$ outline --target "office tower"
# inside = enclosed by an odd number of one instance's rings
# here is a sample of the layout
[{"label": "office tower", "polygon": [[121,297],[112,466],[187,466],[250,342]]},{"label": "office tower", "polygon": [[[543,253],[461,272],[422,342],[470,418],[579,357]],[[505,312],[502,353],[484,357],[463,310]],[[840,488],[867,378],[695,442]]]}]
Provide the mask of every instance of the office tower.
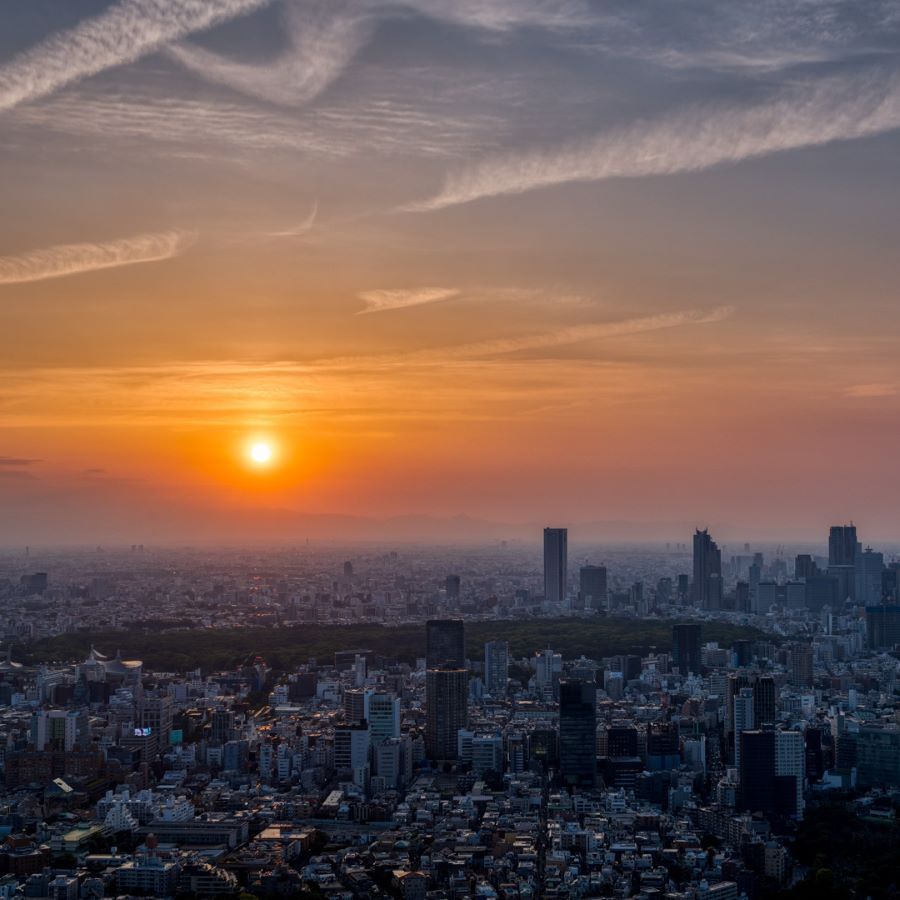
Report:
[{"label": "office tower", "polygon": [[169,746],[173,717],[173,701],[169,695],[151,697],[145,697],[142,702],[141,713],[141,724],[144,729],[151,728],[151,733],[157,735],[158,745],[161,750],[165,750]]},{"label": "office tower", "polygon": [[496,699],[505,697],[507,692],[509,653],[508,641],[492,641],[486,643],[484,649],[485,689],[490,696]]},{"label": "office tower", "polygon": [[464,623],[462,619],[436,619],[427,621],[426,626],[426,664],[429,669],[445,666],[452,668],[466,668],[465,636]]},{"label": "office tower", "polygon": [[855,600],[862,606],[874,606],[881,603],[883,594],[882,590],[884,566],[884,558],[882,553],[876,552],[867,547],[864,552],[858,555],[855,568]]},{"label": "office tower", "polygon": [[736,752],[740,759],[737,804],[737,811],[761,812],[765,815],[772,815],[778,811],[777,790],[775,778],[775,730],[747,730],[740,734],[740,745]]},{"label": "office tower", "polygon": [[839,597],[839,580],[828,574],[818,573],[805,579],[805,605],[811,612],[817,612],[826,606],[835,608],[840,600],[845,599]]},{"label": "office tower", "polygon": [[774,678],[770,675],[749,675],[740,673],[729,675],[726,684],[726,711],[725,732],[730,746],[736,754],[737,748],[734,740],[735,722],[735,701],[743,688],[752,688],[753,702],[753,717],[752,728],[758,729],[765,725],[774,723],[776,718],[776,695]]},{"label": "office tower", "polygon": [[813,649],[811,644],[794,644],[790,651],[791,677],[791,683],[796,687],[813,687]]},{"label": "office tower", "polygon": [[749,582],[743,581],[737,581],[735,588],[734,608],[736,612],[751,613],[750,588]]},{"label": "office tower", "polygon": [[607,569],[603,566],[588,565],[580,568],[579,573],[579,593],[586,608],[595,609],[606,609],[608,600],[608,590]]},{"label": "office tower", "polygon": [[334,768],[340,772],[350,772],[363,768],[368,764],[370,743],[370,732],[368,724],[364,722],[347,723],[336,726],[334,734]]},{"label": "office tower", "polygon": [[866,620],[867,640],[869,648],[873,650],[891,649],[900,643],[900,605],[895,604],[891,605],[870,606],[866,608]]},{"label": "office tower", "polygon": [[818,569],[811,554],[798,554],[795,559],[795,569],[794,578],[798,580],[810,578],[818,574]]},{"label": "office tower", "polygon": [[685,677],[691,674],[699,675],[701,671],[701,625],[697,623],[678,623],[672,626],[672,661],[674,669]]},{"label": "office tower", "polygon": [[594,684],[572,679],[562,679],[560,683],[559,724],[559,747],[560,773],[565,782],[572,785],[592,786],[596,778],[596,688]]},{"label": "office tower", "polygon": [[745,731],[750,731],[754,729],[754,715],[753,692],[752,688],[741,688],[738,695],[734,697],[734,728],[735,750],[735,765],[740,769],[741,733]]},{"label": "office tower", "polygon": [[31,715],[30,740],[36,751],[52,750],[69,752],[79,747],[86,747],[89,740],[89,722],[87,714],[83,711],[53,709],[49,710],[38,710]]},{"label": "office tower", "polygon": [[400,699],[390,694],[381,692],[374,692],[368,699],[368,707],[366,717],[370,731],[372,744],[376,745],[388,739],[400,737]]},{"label": "office tower", "polygon": [[760,563],[755,562],[749,567],[748,574],[749,588],[748,588],[750,612],[756,614],[760,613],[759,592],[759,587],[762,576],[762,567]]},{"label": "office tower", "polygon": [[832,526],[830,530],[828,547],[829,551],[829,566],[855,566],[856,562],[858,542],[856,527],[852,525]]},{"label": "office tower", "polygon": [[353,575],[353,565],[351,561],[345,561],[343,565],[343,575],[346,581],[352,579]]},{"label": "office tower", "polygon": [[370,698],[373,691],[357,688],[344,690],[343,698],[344,716],[346,721],[352,723],[358,723],[368,719]]},{"label": "office tower", "polygon": [[805,743],[803,734],[798,731],[778,731],[775,735],[775,775],[778,793],[778,804],[782,813],[795,818],[802,818],[804,807],[803,789],[805,777]]},{"label": "office tower", "polygon": [[567,528],[544,528],[544,596],[546,601],[559,604],[565,600],[567,591]]},{"label": "office tower", "polygon": [[217,709],[212,712],[210,719],[210,739],[212,743],[217,745],[224,744],[232,740],[234,736],[235,722],[234,712],[229,709]]},{"label": "office tower", "polygon": [[696,531],[693,538],[693,574],[692,599],[694,604],[704,609],[716,609],[721,607],[722,586],[721,553],[716,543],[709,534],[707,529]]},{"label": "office tower", "polygon": [[426,673],[426,725],[425,742],[427,758],[435,760],[451,760],[457,757],[457,734],[459,730],[466,727],[468,722],[468,673],[465,668],[447,669],[429,669]]},{"label": "office tower", "polygon": [[676,721],[654,723],[649,726],[647,734],[647,768],[651,771],[667,771],[679,767],[681,763],[679,726]]},{"label": "office tower", "polygon": [[879,723],[862,726],[856,738],[856,760],[858,768],[858,784],[864,788],[890,786],[894,788],[900,787],[900,731],[894,726],[885,726]]},{"label": "office tower", "polygon": [[448,599],[455,600],[460,598],[461,579],[459,575],[451,574],[445,578],[445,592]]}]

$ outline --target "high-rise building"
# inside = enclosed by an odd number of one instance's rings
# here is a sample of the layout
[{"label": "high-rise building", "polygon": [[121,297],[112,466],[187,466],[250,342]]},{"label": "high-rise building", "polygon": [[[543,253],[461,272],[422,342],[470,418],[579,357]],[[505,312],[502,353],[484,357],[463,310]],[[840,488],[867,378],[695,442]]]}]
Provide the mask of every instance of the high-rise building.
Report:
[{"label": "high-rise building", "polygon": [[144,729],[150,729],[157,737],[159,749],[166,749],[169,745],[173,719],[173,702],[171,697],[167,695],[145,697],[141,702],[141,724]]},{"label": "high-rise building", "polygon": [[567,591],[567,528],[551,528],[544,528],[544,592],[545,600],[552,603],[560,604],[565,600]]},{"label": "high-rise building", "polygon": [[721,553],[716,543],[711,537],[707,529],[701,530],[697,529],[693,538],[693,575],[692,596],[694,604],[704,609],[717,609],[721,607],[722,585]]},{"label": "high-rise building", "polygon": [[366,718],[370,729],[372,745],[376,745],[386,740],[400,737],[400,699],[391,694],[380,692],[374,692],[368,699],[368,706]]},{"label": "high-rise building", "polygon": [[455,574],[449,574],[445,580],[445,592],[448,599],[455,600],[459,599],[460,596],[461,580],[460,576]]},{"label": "high-rise building", "polygon": [[594,609],[606,609],[608,600],[608,579],[606,566],[587,565],[580,568],[579,573],[579,593],[585,608]]},{"label": "high-rise building", "polygon": [[484,650],[485,689],[490,696],[496,699],[505,697],[507,692],[509,657],[509,646],[507,641],[492,641],[486,642]]},{"label": "high-rise building", "polygon": [[857,558],[855,569],[855,599],[860,605],[873,606],[882,603],[883,589],[884,555],[867,547]]},{"label": "high-rise building", "polygon": [[866,608],[866,617],[867,639],[869,648],[875,650],[890,649],[900,644],[900,604],[870,606]]},{"label": "high-rise building", "polygon": [[344,717],[347,722],[354,723],[358,723],[368,719],[370,698],[373,692],[370,690],[362,688],[345,689],[343,696]]},{"label": "high-rise building", "polygon": [[672,665],[681,675],[686,677],[691,674],[699,675],[701,671],[701,623],[677,623],[672,626]]},{"label": "high-rise building", "polygon": [[426,673],[426,721],[425,744],[427,757],[436,760],[451,760],[457,757],[457,738],[459,729],[466,727],[468,722],[468,671],[463,668],[444,668],[442,669],[429,669]]},{"label": "high-rise building", "polygon": [[794,578],[798,580],[810,578],[818,574],[818,568],[813,558],[810,554],[798,554],[795,559],[795,569]]},{"label": "high-rise building", "polygon": [[464,623],[462,619],[434,619],[426,622],[426,664],[429,669],[441,667],[466,668],[465,632]]},{"label": "high-rise building", "polygon": [[811,644],[805,643],[799,643],[792,646],[790,653],[791,675],[791,683],[796,687],[813,687],[813,649]]},{"label": "high-rise building", "polygon": [[855,566],[858,546],[858,541],[856,527],[852,525],[832,526],[830,530],[828,547],[829,551],[829,566]]},{"label": "high-rise building", "polygon": [[803,788],[805,765],[805,749],[803,735],[799,732],[777,731],[770,726],[765,728],[742,732],[740,736],[740,754],[738,804],[738,811],[761,812],[766,816],[781,815],[803,818]]},{"label": "high-rise building", "polygon": [[370,732],[368,724],[364,722],[342,724],[335,727],[334,738],[334,768],[340,772],[354,771],[365,767],[369,761]]},{"label": "high-rise building", "polygon": [[754,715],[753,692],[752,688],[741,688],[739,692],[734,698],[734,726],[735,748],[735,765],[740,769],[741,732],[750,731],[754,729]]},{"label": "high-rise building", "polygon": [[560,681],[559,726],[559,747],[560,773],[566,782],[573,785],[593,785],[596,778],[596,688],[594,684],[574,679],[564,679]]}]

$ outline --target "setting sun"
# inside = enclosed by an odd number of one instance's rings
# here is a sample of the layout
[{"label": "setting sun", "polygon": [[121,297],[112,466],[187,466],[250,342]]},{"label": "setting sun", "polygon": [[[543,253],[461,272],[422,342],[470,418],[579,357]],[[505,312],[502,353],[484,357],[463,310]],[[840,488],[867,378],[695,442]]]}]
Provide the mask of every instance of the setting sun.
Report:
[{"label": "setting sun", "polygon": [[271,462],[273,453],[271,444],[263,442],[258,442],[253,444],[250,450],[250,456],[254,463],[261,465],[265,465]]}]

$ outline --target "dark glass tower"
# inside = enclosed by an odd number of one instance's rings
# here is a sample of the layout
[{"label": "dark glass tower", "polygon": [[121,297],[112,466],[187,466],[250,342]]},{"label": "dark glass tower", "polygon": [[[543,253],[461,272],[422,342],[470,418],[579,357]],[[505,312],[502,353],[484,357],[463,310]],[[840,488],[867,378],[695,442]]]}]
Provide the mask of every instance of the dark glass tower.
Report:
[{"label": "dark glass tower", "polygon": [[701,671],[701,625],[697,623],[678,623],[672,626],[672,660],[674,668],[683,676],[691,674],[699,675]]},{"label": "dark glass tower", "polygon": [[546,600],[552,603],[562,603],[566,596],[567,584],[567,528],[544,528],[544,595]]},{"label": "dark glass tower", "polygon": [[464,623],[462,619],[437,619],[426,621],[426,664],[429,669],[441,667],[460,668],[466,668],[465,634]]},{"label": "dark glass tower", "polygon": [[560,773],[567,784],[590,786],[595,783],[597,766],[596,757],[596,688],[594,684],[574,679],[562,679],[559,684],[560,696],[559,743]]},{"label": "dark glass tower", "polygon": [[716,543],[709,534],[707,529],[696,531],[693,540],[693,574],[692,597],[694,604],[704,609],[716,609],[721,605],[722,585],[721,553]]}]

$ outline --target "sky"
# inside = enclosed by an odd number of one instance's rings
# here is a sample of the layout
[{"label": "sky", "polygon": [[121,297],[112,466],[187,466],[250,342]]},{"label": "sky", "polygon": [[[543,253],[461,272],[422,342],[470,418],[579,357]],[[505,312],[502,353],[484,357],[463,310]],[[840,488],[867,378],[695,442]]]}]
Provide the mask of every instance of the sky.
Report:
[{"label": "sky", "polygon": [[[893,0],[144,0],[30,0],[0,4],[0,544],[23,544],[419,536],[496,537],[546,524],[569,525],[574,535],[686,540],[695,524],[730,538],[823,538],[829,525],[854,519],[864,537],[893,539],[900,531],[896,472],[900,449],[900,255],[900,6]],[[259,442],[271,447],[271,461],[257,465],[249,450]]]}]

